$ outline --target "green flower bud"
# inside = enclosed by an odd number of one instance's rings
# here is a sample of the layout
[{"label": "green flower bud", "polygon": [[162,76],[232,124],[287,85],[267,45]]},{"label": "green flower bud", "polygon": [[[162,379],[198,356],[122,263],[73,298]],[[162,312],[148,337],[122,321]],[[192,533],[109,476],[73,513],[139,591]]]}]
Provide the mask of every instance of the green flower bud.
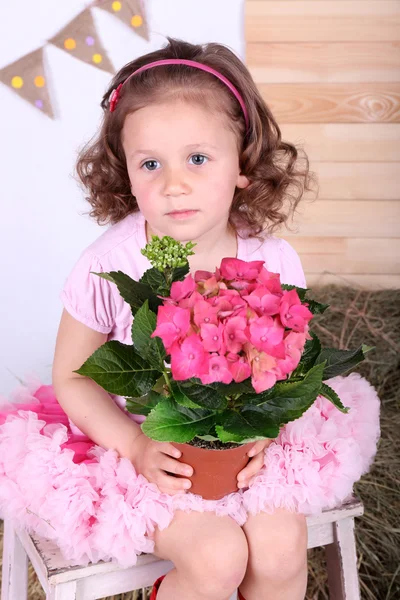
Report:
[{"label": "green flower bud", "polygon": [[141,253],[148,258],[154,268],[160,271],[163,271],[168,268],[174,268],[185,265],[187,261],[187,257],[195,253],[191,250],[196,244],[192,242],[188,242],[184,245],[180,242],[175,240],[169,236],[165,236],[161,239],[157,236],[152,236],[152,240],[146,245],[144,249],[141,249]]}]

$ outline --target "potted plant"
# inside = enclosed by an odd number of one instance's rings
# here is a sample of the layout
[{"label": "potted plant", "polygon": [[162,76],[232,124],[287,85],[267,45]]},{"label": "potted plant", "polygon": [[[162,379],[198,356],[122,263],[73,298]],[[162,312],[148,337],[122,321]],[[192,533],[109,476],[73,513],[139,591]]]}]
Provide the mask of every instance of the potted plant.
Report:
[{"label": "potted plant", "polygon": [[195,244],[188,242],[185,246],[169,237],[153,237],[142,251],[152,265],[137,282],[121,271],[94,274],[114,283],[133,313],[132,345],[110,340],[96,350],[76,372],[91,378],[108,392],[125,397],[127,411],[147,416],[140,428],[152,440],[171,442],[182,451],[181,461],[190,464],[194,470],[191,492],[200,494],[207,499],[217,499],[237,489],[236,476],[249,460],[246,452],[255,440],[277,438],[282,425],[299,418],[321,394],[344,413],[349,412],[336,393],[325,381],[337,375],[346,373],[363,360],[371,348],[363,345],[354,350],[322,349],[318,337],[309,330],[309,323],[315,314],[324,312],[329,306],[307,298],[308,289],[280,283],[280,276],[265,269],[263,261],[246,262],[235,258],[224,258],[214,273],[199,271],[191,276],[187,258]]}]

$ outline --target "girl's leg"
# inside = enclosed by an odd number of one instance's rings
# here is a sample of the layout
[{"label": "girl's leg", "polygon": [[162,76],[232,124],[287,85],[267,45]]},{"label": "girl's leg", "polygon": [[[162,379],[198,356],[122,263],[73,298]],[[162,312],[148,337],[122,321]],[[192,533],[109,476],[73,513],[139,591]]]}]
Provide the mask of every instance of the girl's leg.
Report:
[{"label": "girl's leg", "polygon": [[176,511],[173,521],[167,528],[161,531],[157,528],[154,534],[155,547],[154,554],[161,558],[171,560],[175,565],[162,582],[157,594],[157,600],[176,600],[180,598],[187,600],[227,600],[238,587],[242,580],[246,571],[248,556],[248,548],[246,538],[241,527],[230,517],[219,517],[213,512],[190,512]]},{"label": "girl's leg", "polygon": [[262,512],[254,516],[250,514],[243,528],[247,539],[249,551],[249,556],[247,572],[240,586],[240,592],[246,600],[304,600],[307,586],[307,545],[308,541],[306,517],[302,514],[294,513],[278,508],[272,515]]}]

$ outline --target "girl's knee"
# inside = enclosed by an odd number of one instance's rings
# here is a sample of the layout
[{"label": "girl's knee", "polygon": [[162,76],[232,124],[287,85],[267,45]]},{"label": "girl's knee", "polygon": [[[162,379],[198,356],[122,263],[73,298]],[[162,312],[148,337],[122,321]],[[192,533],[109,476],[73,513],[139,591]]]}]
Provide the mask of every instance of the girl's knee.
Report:
[{"label": "girl's knee", "polygon": [[282,526],[282,522],[278,524],[275,531],[271,520],[270,527],[257,529],[253,527],[246,533],[249,549],[249,569],[254,578],[278,581],[286,581],[301,576],[307,569],[307,555],[308,535],[306,519],[301,515],[291,515],[288,519],[287,526]]},{"label": "girl's knee", "polygon": [[258,577],[277,583],[290,581],[297,578],[307,572],[307,550],[282,544],[274,555],[269,557],[265,562],[264,568],[258,572]]},{"label": "girl's knee", "polygon": [[211,598],[215,597],[219,598],[229,595],[238,588],[246,573],[248,561],[248,547],[246,538],[239,525],[216,533],[212,536],[199,542],[191,561],[181,566],[186,569],[187,576],[192,580],[198,590],[200,586],[206,597]]},{"label": "girl's knee", "polygon": [[246,572],[248,559],[248,549],[247,540],[242,529],[235,521],[228,517],[218,517],[213,513],[183,513],[177,512],[174,521],[166,530],[156,532],[156,553],[163,558],[167,558],[173,562],[179,575],[187,581],[197,590],[201,590],[206,598],[219,598],[230,595],[240,584]]},{"label": "girl's knee", "polygon": [[156,529],[154,536],[155,545],[154,554],[164,559],[171,560],[182,577],[190,581],[195,589],[201,589],[208,598],[227,596],[237,588],[243,579],[246,572],[248,559],[248,546],[246,537],[241,527],[231,517],[219,517],[212,512],[201,513],[194,511],[187,513],[180,511],[176,511],[172,523],[164,530]]}]

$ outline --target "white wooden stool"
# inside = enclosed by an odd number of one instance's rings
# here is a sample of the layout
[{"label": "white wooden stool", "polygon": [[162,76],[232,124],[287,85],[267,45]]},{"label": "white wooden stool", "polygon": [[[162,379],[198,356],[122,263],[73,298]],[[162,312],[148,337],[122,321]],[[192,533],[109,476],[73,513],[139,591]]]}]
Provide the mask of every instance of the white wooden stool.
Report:
[{"label": "white wooden stool", "polygon": [[[151,586],[157,578],[169,571],[174,565],[169,561],[162,560],[150,554],[139,555],[136,566],[128,568],[122,568],[110,562],[101,562],[84,567],[72,566],[63,559],[58,548],[50,541],[14,528],[12,522],[6,519],[4,525],[4,543],[1,600],[28,600],[28,557],[45,592],[47,600],[93,600],[123,593]],[[364,510],[363,505],[359,498],[353,497],[339,507],[326,511],[315,517],[307,517],[308,533],[308,549],[325,545],[330,600],[360,600],[354,525],[354,518],[363,514]],[[230,600],[237,599],[235,593]]]}]

